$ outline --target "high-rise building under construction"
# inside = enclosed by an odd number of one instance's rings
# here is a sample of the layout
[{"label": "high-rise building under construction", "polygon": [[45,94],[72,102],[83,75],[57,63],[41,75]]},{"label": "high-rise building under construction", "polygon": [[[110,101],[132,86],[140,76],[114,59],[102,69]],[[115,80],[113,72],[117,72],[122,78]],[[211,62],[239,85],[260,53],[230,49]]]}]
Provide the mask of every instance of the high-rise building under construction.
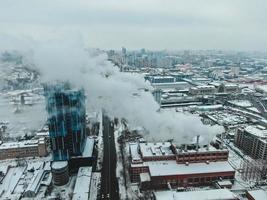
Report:
[{"label": "high-rise building under construction", "polygon": [[70,88],[69,84],[65,83],[63,84],[51,85],[44,85],[44,92],[46,99],[46,107],[48,114],[48,120],[49,132],[51,143],[51,147],[53,154],[53,160],[58,161],[71,159],[71,157],[76,156],[82,155],[85,145],[86,139],[86,119],[85,98],[84,89],[74,90]]}]

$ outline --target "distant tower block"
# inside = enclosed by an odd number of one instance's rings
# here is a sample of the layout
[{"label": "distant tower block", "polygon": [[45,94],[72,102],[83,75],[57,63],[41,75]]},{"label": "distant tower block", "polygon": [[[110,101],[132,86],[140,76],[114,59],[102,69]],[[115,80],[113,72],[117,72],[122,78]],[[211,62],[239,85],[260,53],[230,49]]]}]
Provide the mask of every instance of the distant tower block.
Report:
[{"label": "distant tower block", "polygon": [[127,51],[125,47],[122,47],[122,55],[126,55]]},{"label": "distant tower block", "polygon": [[52,163],[51,168],[53,179],[53,181],[54,185],[61,186],[67,184],[69,180],[68,163],[67,161],[55,161],[53,162]]}]

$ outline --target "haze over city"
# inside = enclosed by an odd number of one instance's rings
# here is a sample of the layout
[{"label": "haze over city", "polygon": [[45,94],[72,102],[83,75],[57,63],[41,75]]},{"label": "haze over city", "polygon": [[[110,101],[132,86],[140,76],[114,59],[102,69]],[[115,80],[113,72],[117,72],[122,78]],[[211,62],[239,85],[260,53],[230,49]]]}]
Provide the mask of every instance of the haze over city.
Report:
[{"label": "haze over city", "polygon": [[0,1],[0,200],[61,200],[208,200],[267,200],[267,24],[266,1],[262,0],[114,0],[37,0],[19,1]]},{"label": "haze over city", "polygon": [[1,34],[8,34],[26,39],[47,40],[51,38],[59,38],[63,35],[69,34],[74,32],[80,34],[84,39],[87,46],[105,49],[118,49],[122,46],[126,46],[130,49],[139,49],[143,47],[155,50],[165,49],[169,50],[202,49],[243,50],[262,51],[266,51],[267,41],[266,37],[267,31],[267,15],[265,11],[267,4],[266,0],[225,0],[221,1],[207,0],[202,1],[194,0],[123,0],[93,0],[87,1],[83,0],[71,1],[56,0],[38,1],[31,0],[27,1],[11,1],[1,1],[1,11],[0,16]]}]

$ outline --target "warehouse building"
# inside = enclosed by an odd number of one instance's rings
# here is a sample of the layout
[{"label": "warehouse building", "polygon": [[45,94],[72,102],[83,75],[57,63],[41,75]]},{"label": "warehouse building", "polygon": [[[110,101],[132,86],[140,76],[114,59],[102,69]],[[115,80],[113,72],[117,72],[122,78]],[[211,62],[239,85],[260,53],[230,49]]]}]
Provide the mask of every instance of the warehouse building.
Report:
[{"label": "warehouse building", "polygon": [[154,192],[154,196],[155,200],[166,200],[164,199],[173,200],[181,199],[199,200],[208,200],[206,199],[213,200],[238,200],[239,198],[233,193],[230,190],[226,189],[213,189],[213,190],[193,191],[178,192],[174,191],[166,191]]},{"label": "warehouse building", "polygon": [[231,167],[227,161],[228,159],[228,151],[224,149],[215,149],[214,147],[190,149],[183,149],[176,148],[171,142],[166,142],[162,143],[136,143],[130,144],[130,157],[131,161],[130,170],[131,181],[134,182],[140,183],[142,189],[159,189],[168,187],[168,185],[175,187],[183,187],[194,186],[209,185],[214,183],[219,180],[234,180],[235,170]]},{"label": "warehouse building", "polygon": [[216,92],[216,88],[212,85],[199,85],[201,86],[192,87],[190,88],[189,93],[193,95],[203,95],[214,94]]}]

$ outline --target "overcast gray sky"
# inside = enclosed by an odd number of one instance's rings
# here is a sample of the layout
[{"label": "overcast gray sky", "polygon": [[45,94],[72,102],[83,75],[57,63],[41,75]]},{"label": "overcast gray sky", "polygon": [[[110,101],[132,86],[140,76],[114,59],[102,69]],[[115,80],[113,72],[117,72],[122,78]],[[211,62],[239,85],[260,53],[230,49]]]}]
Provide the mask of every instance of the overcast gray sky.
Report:
[{"label": "overcast gray sky", "polygon": [[72,0],[0,0],[0,35],[12,35],[16,37],[25,37],[32,38],[36,40],[46,40],[68,34],[81,35],[88,46],[109,49],[113,48],[118,49],[124,46],[130,49],[139,49],[143,47],[150,49],[199,49],[254,50],[267,51],[267,0]]}]

